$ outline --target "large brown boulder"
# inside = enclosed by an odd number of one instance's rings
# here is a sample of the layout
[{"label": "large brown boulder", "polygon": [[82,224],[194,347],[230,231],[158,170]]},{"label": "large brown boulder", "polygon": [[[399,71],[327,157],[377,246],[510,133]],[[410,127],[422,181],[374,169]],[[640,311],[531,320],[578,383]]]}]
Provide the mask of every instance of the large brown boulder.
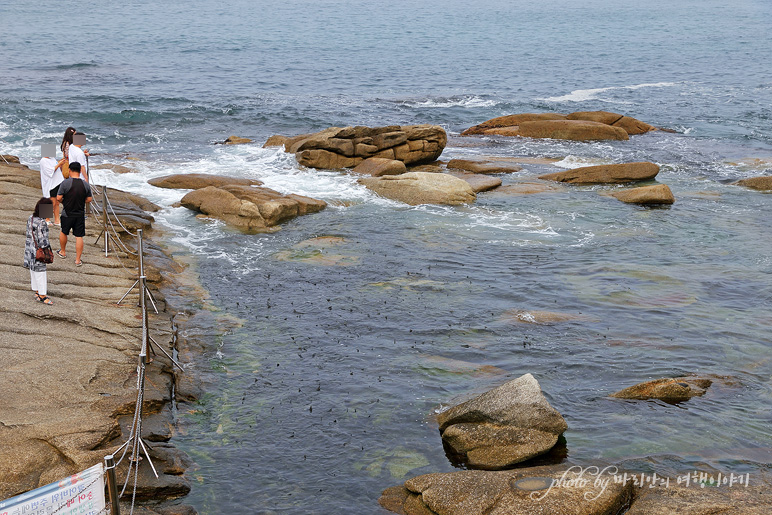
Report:
[{"label": "large brown boulder", "polygon": [[[465,130],[460,135],[473,135],[477,134],[577,140],[585,141],[596,140],[627,140],[629,135],[636,135],[658,129],[651,125],[631,117],[616,113],[601,111],[589,111],[587,112],[577,112],[566,115],[555,113],[529,113],[510,115],[495,118]],[[592,124],[600,124],[608,128],[600,128]],[[582,124],[587,121],[590,125]]]},{"label": "large brown boulder", "polygon": [[553,465],[502,471],[487,471],[471,470],[421,475],[408,480],[404,485],[386,489],[379,500],[380,505],[393,512],[408,515],[536,515],[608,515],[618,513],[628,504],[633,494],[632,481],[613,481],[614,475],[598,473],[605,470],[602,466],[584,468]]},{"label": "large brown boulder", "polygon": [[209,186],[218,187],[229,185],[259,186],[263,184],[261,181],[253,179],[237,178],[210,174],[196,173],[190,174],[176,174],[149,179],[148,183],[156,187],[176,189],[197,189],[204,188]]},{"label": "large brown boulder", "polygon": [[659,171],[659,166],[649,162],[636,162],[619,164],[590,166],[539,176],[539,179],[578,184],[585,184],[624,183],[649,180],[655,178]]},{"label": "large brown boulder", "polygon": [[657,129],[654,126],[631,117],[626,116],[621,114],[603,111],[591,111],[587,112],[576,112],[569,114],[566,118],[570,120],[578,120],[593,121],[621,128],[626,131],[629,135],[636,135],[645,133]]},{"label": "large brown boulder", "polygon": [[383,197],[413,205],[426,204],[437,204],[456,205],[470,203],[476,201],[476,195],[470,185],[464,180],[442,173],[418,172],[411,172],[404,174],[398,175],[359,179],[359,183]]},{"label": "large brown boulder", "polygon": [[487,130],[505,127],[517,126],[524,122],[532,121],[557,120],[566,119],[566,115],[555,113],[524,113],[522,114],[508,115],[495,118],[474,126],[463,131],[460,135],[474,135],[485,134]]},{"label": "large brown boulder", "polygon": [[761,177],[756,177],[744,179],[737,181],[732,184],[734,184],[750,188],[752,189],[765,191],[766,190],[772,190],[772,176],[759,176]]},{"label": "large brown boulder", "polygon": [[280,223],[301,215],[317,212],[323,209],[327,205],[323,201],[297,195],[283,195],[273,190],[242,185],[225,185],[221,188],[210,186],[193,191],[184,196],[180,202],[183,206],[221,220],[232,226],[248,230],[258,230],[275,226]]},{"label": "large brown boulder", "polygon": [[546,400],[536,379],[529,373],[470,400],[449,409],[438,416],[439,427],[443,440],[457,456],[471,468],[494,470],[504,468],[547,452],[557,443],[558,437],[568,428],[565,420]]},{"label": "large brown boulder", "polygon": [[355,173],[377,177],[385,175],[398,175],[406,173],[407,169],[403,161],[380,158],[368,158],[355,167],[353,171]]},{"label": "large brown boulder", "polygon": [[[582,141],[613,140],[628,140],[629,136],[624,129],[596,122],[575,120],[553,120],[551,121],[543,121],[523,122],[518,126],[517,135],[524,137]],[[500,129],[487,130],[485,134],[500,134]]]},{"label": "large brown boulder", "polygon": [[611,193],[612,196],[623,202],[644,205],[669,205],[675,203],[675,198],[667,185],[663,184],[634,188]]},{"label": "large brown boulder", "polygon": [[[316,133],[297,136],[284,141],[285,151],[295,154],[299,164],[312,168],[327,169],[353,168],[366,159],[374,157],[402,161],[406,166],[432,162],[440,156],[447,142],[447,135],[442,127],[434,125],[421,125],[401,126],[395,125],[373,128],[362,126],[340,128],[332,127]],[[280,140],[274,135],[267,143],[277,144]]]},{"label": "large brown boulder", "polygon": [[611,397],[638,400],[659,399],[668,402],[682,402],[696,396],[701,396],[705,394],[707,389],[712,383],[712,379],[690,376],[689,377],[669,378],[665,378],[644,382],[624,389],[611,395]]}]

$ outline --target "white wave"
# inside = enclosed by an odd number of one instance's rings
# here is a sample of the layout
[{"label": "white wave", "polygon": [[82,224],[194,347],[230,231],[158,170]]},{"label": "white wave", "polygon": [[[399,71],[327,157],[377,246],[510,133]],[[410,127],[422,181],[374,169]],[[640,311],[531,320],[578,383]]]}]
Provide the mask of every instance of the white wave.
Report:
[{"label": "white wave", "polygon": [[562,160],[552,163],[553,166],[568,169],[572,169],[587,166],[591,166],[605,164],[611,164],[611,161],[598,157],[590,157],[569,155]]},{"label": "white wave", "polygon": [[467,95],[467,96],[438,99],[429,99],[422,101],[413,100],[403,102],[403,104],[411,107],[432,108],[439,108],[462,107],[468,108],[489,107],[495,106],[497,102],[493,100],[485,99],[481,97],[473,95]]},{"label": "white wave", "polygon": [[677,85],[677,83],[667,82],[660,82],[658,83],[647,83],[635,85],[612,87],[589,89],[575,90],[566,95],[555,97],[541,98],[540,100],[551,102],[580,102],[592,100],[598,100],[611,101],[609,100],[599,99],[598,96],[602,93],[615,90],[635,90],[643,88],[656,87],[669,87]]}]

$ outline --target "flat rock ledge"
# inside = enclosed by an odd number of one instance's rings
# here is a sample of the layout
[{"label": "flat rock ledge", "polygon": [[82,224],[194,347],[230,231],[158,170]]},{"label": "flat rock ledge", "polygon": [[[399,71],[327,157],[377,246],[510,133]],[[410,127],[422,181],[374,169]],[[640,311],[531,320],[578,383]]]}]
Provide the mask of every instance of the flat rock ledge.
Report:
[{"label": "flat rock ledge", "polygon": [[210,217],[217,218],[234,227],[249,231],[267,230],[296,217],[321,211],[327,206],[326,202],[308,197],[293,194],[285,195],[268,188],[261,186],[261,182],[253,179],[237,178],[205,174],[179,174],[152,179],[148,182],[155,186],[167,188],[194,189],[182,198],[181,205]]},{"label": "flat rock ledge", "polygon": [[448,174],[425,172],[411,172],[403,174],[359,179],[359,183],[383,197],[402,202],[410,205],[431,204],[458,205],[473,203],[476,199],[476,194],[468,182]]},{"label": "flat rock ledge", "polygon": [[711,379],[701,377],[687,376],[688,377],[669,378],[665,378],[644,382],[624,389],[611,395],[611,397],[625,399],[641,400],[658,399],[670,403],[682,402],[691,399],[692,397],[704,395],[712,383]]},{"label": "flat rock ledge", "polygon": [[617,184],[650,180],[656,177],[659,171],[659,166],[650,162],[634,162],[618,164],[589,166],[538,176],[539,179],[576,184]]},{"label": "flat rock ledge", "polygon": [[512,173],[519,172],[523,170],[521,166],[507,162],[489,160],[451,159],[447,164],[447,169],[456,169],[478,174],[493,174]]},{"label": "flat rock ledge", "polygon": [[579,469],[571,470],[566,466],[555,465],[503,471],[482,471],[472,470],[421,475],[408,480],[403,486],[397,486],[385,490],[379,500],[380,505],[393,512],[404,515],[532,515],[536,514],[563,515],[607,515],[619,513],[628,505],[633,494],[633,486],[629,483],[610,481],[604,490],[591,480],[582,483]]},{"label": "flat rock ledge", "polygon": [[764,191],[768,191],[772,190],[772,176],[760,176],[758,177],[748,178],[739,180],[733,183],[733,184],[746,187],[752,189]]},{"label": "flat rock ledge", "polygon": [[339,128],[332,127],[319,132],[292,137],[274,136],[268,139],[264,147],[277,146],[284,146],[286,152],[295,154],[298,163],[309,168],[330,169],[353,168],[366,159],[373,157],[400,161],[409,166],[435,161],[442,153],[447,143],[447,134],[441,126],[424,124],[420,125],[401,126],[397,125],[373,128],[361,126]]},{"label": "flat rock ledge", "polygon": [[[21,267],[26,221],[41,195],[38,172],[22,165],[0,163],[0,195],[5,199],[0,209],[4,220],[0,250],[0,320],[0,343],[5,365],[0,372],[0,500],[72,475],[103,461],[104,455],[111,454],[126,440],[136,401],[136,371],[142,325],[136,303],[136,291],[119,307],[115,302],[134,284],[136,261],[113,251],[108,258],[93,244],[102,226],[88,217],[82,268],[74,267],[74,241],[68,245],[68,259],[57,258],[47,266],[48,294],[55,304],[51,307],[35,301],[30,288],[30,273]],[[174,375],[169,361],[160,352],[147,370],[147,387],[145,391],[143,437],[153,445],[149,451],[160,476],[154,477],[145,459],[140,466],[138,499],[152,499],[154,505],[164,499],[182,497],[191,487],[184,473],[191,460],[169,442],[172,437],[170,400]],[[159,286],[164,283],[166,292],[175,288],[168,275],[180,268],[153,243],[153,231],[147,231],[145,271],[160,313],[150,315],[150,333],[167,352],[172,353],[171,315]],[[135,195],[110,189],[111,203],[125,225],[130,217],[146,221],[142,226],[149,230],[152,216],[144,211],[159,208]],[[121,485],[126,473],[127,458],[116,471]],[[52,243],[57,241],[59,228],[51,225],[48,236]],[[121,238],[132,249],[132,238]]]},{"label": "flat rock ledge", "polygon": [[492,119],[467,129],[460,135],[488,135],[515,136],[583,141],[606,140],[628,140],[630,135],[637,135],[656,130],[656,127],[631,117],[616,113],[601,111],[589,111],[585,112],[575,112],[567,115],[558,113],[527,113],[503,116]]},{"label": "flat rock ledge", "polygon": [[675,202],[675,198],[672,192],[668,186],[664,184],[655,185],[628,189],[617,192],[612,192],[611,196],[623,202],[647,206],[654,205],[670,205]]},{"label": "flat rock ledge", "polygon": [[511,466],[547,452],[557,443],[559,436],[568,428],[565,420],[546,400],[536,379],[529,373],[449,409],[438,416],[439,428],[443,441],[453,454],[458,456],[460,461],[466,463],[469,468],[495,470]]}]

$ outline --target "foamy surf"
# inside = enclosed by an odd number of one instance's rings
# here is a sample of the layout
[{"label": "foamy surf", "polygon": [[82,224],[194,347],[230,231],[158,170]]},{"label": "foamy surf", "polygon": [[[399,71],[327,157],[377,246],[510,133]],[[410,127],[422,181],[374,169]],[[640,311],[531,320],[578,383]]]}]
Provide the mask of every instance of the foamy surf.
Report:
[{"label": "foamy surf", "polygon": [[408,100],[401,102],[401,105],[418,108],[445,108],[460,107],[469,108],[492,107],[498,104],[496,101],[484,98],[474,95],[465,95],[463,96],[456,96],[444,98],[438,98],[422,100]]},{"label": "foamy surf", "polygon": [[657,83],[648,83],[625,86],[575,90],[566,95],[554,97],[542,98],[538,100],[550,102],[582,102],[592,100],[599,100],[614,103],[625,103],[618,100],[598,98],[600,94],[616,90],[635,90],[645,88],[656,88],[677,86],[677,83],[669,82],[661,82]]}]

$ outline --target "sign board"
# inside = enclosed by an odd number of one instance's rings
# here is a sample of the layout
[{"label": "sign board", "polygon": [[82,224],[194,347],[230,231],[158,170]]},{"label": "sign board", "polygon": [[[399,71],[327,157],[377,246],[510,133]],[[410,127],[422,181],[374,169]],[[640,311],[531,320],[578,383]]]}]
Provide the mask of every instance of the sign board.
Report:
[{"label": "sign board", "polygon": [[49,515],[55,513],[59,515],[97,515],[105,509],[104,480],[103,466],[101,463],[82,472],[65,479],[0,502],[0,515]]}]

